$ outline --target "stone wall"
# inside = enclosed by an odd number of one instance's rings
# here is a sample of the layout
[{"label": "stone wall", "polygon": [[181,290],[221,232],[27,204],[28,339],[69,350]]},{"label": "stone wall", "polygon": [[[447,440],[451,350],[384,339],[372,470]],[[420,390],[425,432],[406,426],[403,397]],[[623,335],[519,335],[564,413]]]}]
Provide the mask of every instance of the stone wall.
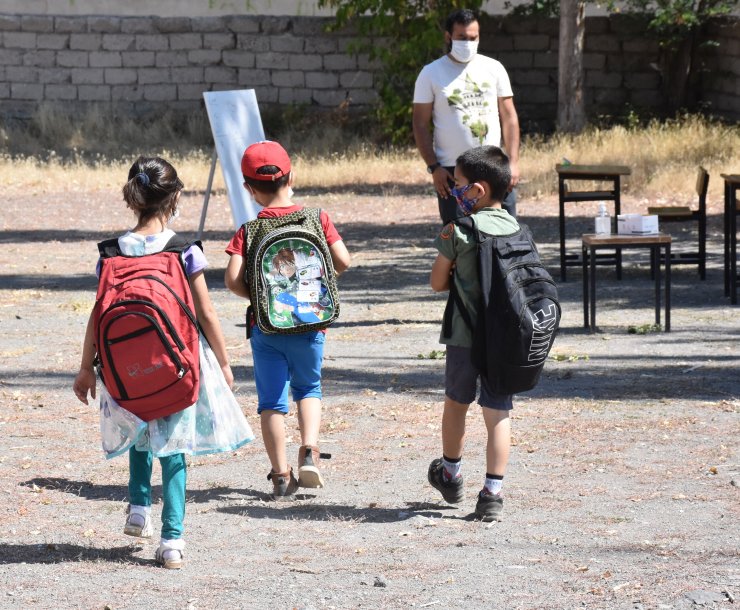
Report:
[{"label": "stone wall", "polygon": [[[0,104],[4,114],[28,115],[42,102],[56,103],[68,108],[82,108],[87,104],[110,104],[120,110],[140,114],[158,112],[165,108],[189,112],[202,109],[202,91],[254,88],[262,108],[291,103],[330,110],[348,99],[352,108],[367,109],[376,99],[377,67],[365,57],[346,54],[353,32],[326,33],[324,28],[332,20],[321,17],[234,16],[192,18],[17,15],[0,15]],[[658,43],[644,35],[644,25],[630,17],[588,17],[584,60],[587,110],[592,117],[602,113],[623,114],[626,108],[646,109],[659,114],[666,101],[661,91],[661,77],[657,69]],[[483,18],[481,51],[501,60],[510,73],[522,124],[536,128],[551,126],[556,113],[558,24],[555,19],[518,19],[503,17]],[[740,87],[738,21],[731,26],[715,27],[723,42],[719,52],[709,58],[714,67],[701,100],[718,113],[736,117]]]},{"label": "stone wall", "polygon": [[720,42],[719,47],[710,47],[706,52],[701,81],[702,100],[708,107],[729,118],[740,121],[740,18],[723,22],[714,23],[708,29],[709,38]]},{"label": "stone wall", "polygon": [[[660,49],[656,39],[645,34],[645,23],[633,16],[616,15],[608,17],[587,17],[583,59],[586,111],[591,120],[601,115],[622,116],[631,109],[640,114],[664,115],[668,106],[660,69]],[[502,17],[482,20],[481,51],[497,58],[506,66],[511,78],[520,118],[524,124],[531,123],[539,127],[551,125],[556,115],[557,102],[558,32],[559,25],[557,19],[538,19],[518,20]],[[740,115],[740,19],[716,23],[707,29],[706,37],[720,42],[719,47],[711,47],[698,58],[697,83],[697,102],[700,107],[717,115],[736,120]]]}]

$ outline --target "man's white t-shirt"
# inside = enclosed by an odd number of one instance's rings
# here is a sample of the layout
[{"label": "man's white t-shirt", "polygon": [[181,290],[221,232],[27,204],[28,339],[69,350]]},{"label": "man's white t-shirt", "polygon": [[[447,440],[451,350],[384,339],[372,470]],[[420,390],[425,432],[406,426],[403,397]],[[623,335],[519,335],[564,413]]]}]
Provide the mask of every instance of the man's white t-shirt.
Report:
[{"label": "man's white t-shirt", "polygon": [[498,97],[513,97],[509,76],[501,63],[491,58],[477,54],[469,63],[455,62],[446,55],[425,66],[416,80],[413,103],[433,103],[434,146],[438,161],[444,166],[454,166],[459,155],[471,148],[483,145],[501,146],[501,129],[498,110]]}]

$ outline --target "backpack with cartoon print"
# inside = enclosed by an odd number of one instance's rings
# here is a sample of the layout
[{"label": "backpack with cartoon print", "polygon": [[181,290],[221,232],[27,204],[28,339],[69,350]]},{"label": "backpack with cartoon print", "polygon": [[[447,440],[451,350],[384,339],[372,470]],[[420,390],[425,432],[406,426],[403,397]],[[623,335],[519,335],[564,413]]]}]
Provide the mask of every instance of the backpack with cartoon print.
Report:
[{"label": "backpack with cartoon print", "polygon": [[250,329],[250,314],[254,316],[258,328],[265,334],[293,334],[325,329],[339,317],[339,298],[334,267],[320,218],[320,209],[303,208],[284,216],[256,219],[245,223],[245,257],[246,263],[245,280],[249,289],[251,302],[247,315],[247,328]]}]

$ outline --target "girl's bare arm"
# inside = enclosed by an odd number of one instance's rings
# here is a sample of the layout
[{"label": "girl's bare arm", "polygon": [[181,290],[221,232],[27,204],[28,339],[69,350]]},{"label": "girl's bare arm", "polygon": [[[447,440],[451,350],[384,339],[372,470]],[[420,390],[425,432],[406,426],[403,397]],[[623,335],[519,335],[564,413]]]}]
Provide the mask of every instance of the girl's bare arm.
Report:
[{"label": "girl's bare arm", "polygon": [[201,270],[189,278],[195,305],[197,319],[206,338],[223,372],[228,386],[233,387],[233,374],[230,367],[224,338],[219,320],[210,298],[204,274]]}]

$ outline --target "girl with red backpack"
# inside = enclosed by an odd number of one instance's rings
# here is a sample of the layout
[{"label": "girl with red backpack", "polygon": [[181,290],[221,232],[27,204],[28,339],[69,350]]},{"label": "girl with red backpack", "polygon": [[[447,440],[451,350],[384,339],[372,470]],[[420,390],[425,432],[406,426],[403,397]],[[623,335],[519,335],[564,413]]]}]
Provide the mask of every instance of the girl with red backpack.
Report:
[{"label": "girl with red backpack", "polygon": [[117,238],[99,243],[97,300],[87,325],[80,368],[72,388],[82,403],[96,397],[96,370],[101,379],[100,420],[103,449],[108,459],[128,451],[130,468],[128,513],[123,533],[144,538],[152,537],[151,498],[152,458],[157,457],[161,463],[163,499],[161,541],[155,555],[157,563],[172,570],[183,566],[183,520],[185,508],[186,454],[195,455],[232,450],[254,439],[253,433],[231,391],[233,378],[219,321],[210,299],[204,275],[207,262],[199,243],[189,244],[167,227],[176,214],[183,185],[172,165],[163,159],[141,157],[131,166],[123,192],[123,199],[136,216],[136,226]]}]

